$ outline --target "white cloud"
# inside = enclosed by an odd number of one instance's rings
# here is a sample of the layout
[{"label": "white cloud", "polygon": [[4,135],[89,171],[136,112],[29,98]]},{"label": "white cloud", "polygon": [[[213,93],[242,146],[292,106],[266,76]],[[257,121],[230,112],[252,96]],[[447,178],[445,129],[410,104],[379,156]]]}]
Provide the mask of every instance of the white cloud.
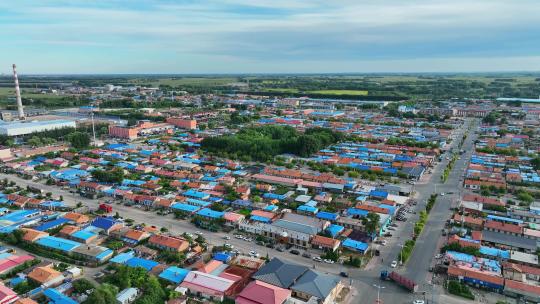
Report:
[{"label": "white cloud", "polygon": [[[21,46],[37,45],[65,47],[72,51],[74,58],[80,53],[81,61],[85,53],[84,47],[94,50],[98,48],[133,49],[158,54],[161,47],[167,54],[194,55],[203,64],[225,58],[235,58],[239,62],[249,61],[251,65],[264,67],[266,62],[287,62],[300,69],[302,60],[313,60],[329,62],[343,62],[346,67],[349,62],[376,62],[380,58],[391,60],[408,60],[415,57],[451,58],[450,53],[454,52],[456,58],[487,56],[500,56],[502,52],[509,52],[508,57],[529,57],[536,46],[540,49],[539,36],[540,18],[536,15],[540,8],[540,2],[531,0],[512,1],[496,0],[457,0],[453,1],[413,0],[407,1],[389,0],[272,0],[152,1],[36,1],[24,0],[16,5],[0,3],[0,24],[0,31],[7,34],[0,38],[0,44],[14,43]],[[520,42],[528,47],[519,48]]]}]

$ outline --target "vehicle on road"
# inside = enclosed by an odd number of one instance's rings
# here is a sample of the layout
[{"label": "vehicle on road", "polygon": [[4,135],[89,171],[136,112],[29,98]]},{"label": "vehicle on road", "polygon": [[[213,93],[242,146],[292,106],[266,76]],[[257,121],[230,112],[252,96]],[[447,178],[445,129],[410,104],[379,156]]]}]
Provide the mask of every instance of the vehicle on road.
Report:
[{"label": "vehicle on road", "polygon": [[249,252],[249,255],[253,257],[259,257],[259,253],[257,253],[257,252],[252,250],[252,251]]},{"label": "vehicle on road", "polygon": [[230,244],[226,243],[225,242],[224,247],[226,247],[230,249],[234,249],[234,246]]},{"label": "vehicle on road", "polygon": [[383,246],[386,246],[387,245],[387,241],[386,240],[382,240],[380,244]]},{"label": "vehicle on road", "polygon": [[440,193],[441,196],[445,196],[445,193],[443,192]]},{"label": "vehicle on road", "polygon": [[392,237],[392,234],[388,232],[383,235],[386,237]]},{"label": "vehicle on road", "polygon": [[294,255],[299,255],[300,253],[298,250],[294,249],[292,250],[289,251],[289,252]]},{"label": "vehicle on road", "polygon": [[284,252],[285,251],[283,247],[278,247],[276,250],[280,252]]},{"label": "vehicle on road", "polygon": [[392,281],[408,290],[413,293],[418,291],[418,286],[414,281],[409,279],[406,277],[401,275],[394,271],[390,272],[390,273],[384,269],[380,274],[380,279],[383,280]]},{"label": "vehicle on road", "polygon": [[230,238],[231,237],[227,236],[222,237],[226,240],[230,240]]},{"label": "vehicle on road", "polygon": [[348,273],[346,272],[340,272],[340,276],[345,277],[345,278],[349,277]]},{"label": "vehicle on road", "polygon": [[392,261],[390,265],[392,269],[393,268],[396,268],[398,264],[397,261],[393,260],[395,261]]},{"label": "vehicle on road", "polygon": [[332,260],[328,259],[324,259],[323,261],[328,264],[333,264],[336,263]]},{"label": "vehicle on road", "polygon": [[312,258],[313,260],[318,262],[322,262],[322,258],[321,258],[318,256]]},{"label": "vehicle on road", "polygon": [[307,253],[309,252],[304,252],[302,255],[302,257],[309,258],[311,258],[311,254]]},{"label": "vehicle on road", "polygon": [[414,299],[413,304],[425,304],[424,300],[415,300]]},{"label": "vehicle on road", "polygon": [[202,235],[204,234],[200,231],[196,231],[195,234],[198,235]]}]

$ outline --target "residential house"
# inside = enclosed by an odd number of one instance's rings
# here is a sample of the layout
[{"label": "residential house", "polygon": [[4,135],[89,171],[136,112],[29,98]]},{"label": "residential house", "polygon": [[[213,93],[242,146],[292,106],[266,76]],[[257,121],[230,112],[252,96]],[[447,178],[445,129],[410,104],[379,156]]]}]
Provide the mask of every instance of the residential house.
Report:
[{"label": "residential house", "polygon": [[310,269],[299,278],[295,284],[290,287],[292,291],[292,296],[305,301],[315,301],[320,304],[326,304],[335,303],[336,298],[343,288],[340,278],[334,275],[319,273]]},{"label": "residential house", "polygon": [[64,277],[61,272],[54,269],[50,266],[43,267],[36,267],[28,274],[28,278],[32,280],[37,283],[46,287],[52,287],[60,285],[64,281]]},{"label": "residential house", "polygon": [[148,239],[148,244],[164,250],[175,252],[182,252],[186,251],[189,247],[189,243],[187,240],[177,237],[168,236],[164,235],[153,235]]}]

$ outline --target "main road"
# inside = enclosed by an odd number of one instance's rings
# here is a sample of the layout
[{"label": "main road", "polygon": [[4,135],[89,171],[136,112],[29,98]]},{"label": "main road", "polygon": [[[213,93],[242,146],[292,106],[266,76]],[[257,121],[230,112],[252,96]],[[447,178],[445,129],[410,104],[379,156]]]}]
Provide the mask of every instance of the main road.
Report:
[{"label": "main road", "polygon": [[[462,178],[472,153],[478,124],[477,120],[468,119],[460,129],[456,131],[448,153],[450,159],[452,150],[457,150],[464,134],[469,133],[461,149],[467,151],[456,160],[446,182],[442,183],[441,176],[449,161],[446,157],[433,169],[433,173],[428,179],[415,184],[416,199],[418,203],[414,210],[418,213],[425,208],[429,196],[435,193],[439,194],[437,201],[430,213],[423,231],[418,237],[412,254],[407,263],[398,267],[396,271],[414,280],[420,286],[420,290],[428,293],[426,300],[431,300],[430,274],[429,269],[441,240],[442,233],[446,220],[450,218],[451,214],[450,208],[456,204],[460,198],[462,186]],[[389,242],[388,246],[380,247],[381,255],[378,261],[371,261],[374,266],[364,270],[356,270],[351,272],[351,277],[358,292],[359,303],[371,304],[377,301],[377,286],[381,286],[380,293],[380,299],[385,303],[397,304],[404,303],[412,303],[416,299],[425,299],[422,294],[412,294],[392,283],[379,281],[380,271],[390,269],[389,265],[393,260],[400,261],[399,253],[404,242],[412,237],[414,224],[418,219],[418,215],[414,215],[404,224],[397,228],[396,233]],[[433,288],[435,304],[439,296],[437,288]]]}]

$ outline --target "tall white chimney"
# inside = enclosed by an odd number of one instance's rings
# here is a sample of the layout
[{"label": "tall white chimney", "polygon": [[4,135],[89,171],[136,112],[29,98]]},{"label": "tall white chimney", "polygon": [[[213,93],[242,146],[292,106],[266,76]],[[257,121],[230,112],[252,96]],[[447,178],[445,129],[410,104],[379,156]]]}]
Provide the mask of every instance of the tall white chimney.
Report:
[{"label": "tall white chimney", "polygon": [[15,84],[16,97],[18,110],[18,115],[20,120],[24,120],[25,118],[21,97],[20,91],[18,78],[16,70],[16,66],[17,65],[13,64],[13,72]]}]

